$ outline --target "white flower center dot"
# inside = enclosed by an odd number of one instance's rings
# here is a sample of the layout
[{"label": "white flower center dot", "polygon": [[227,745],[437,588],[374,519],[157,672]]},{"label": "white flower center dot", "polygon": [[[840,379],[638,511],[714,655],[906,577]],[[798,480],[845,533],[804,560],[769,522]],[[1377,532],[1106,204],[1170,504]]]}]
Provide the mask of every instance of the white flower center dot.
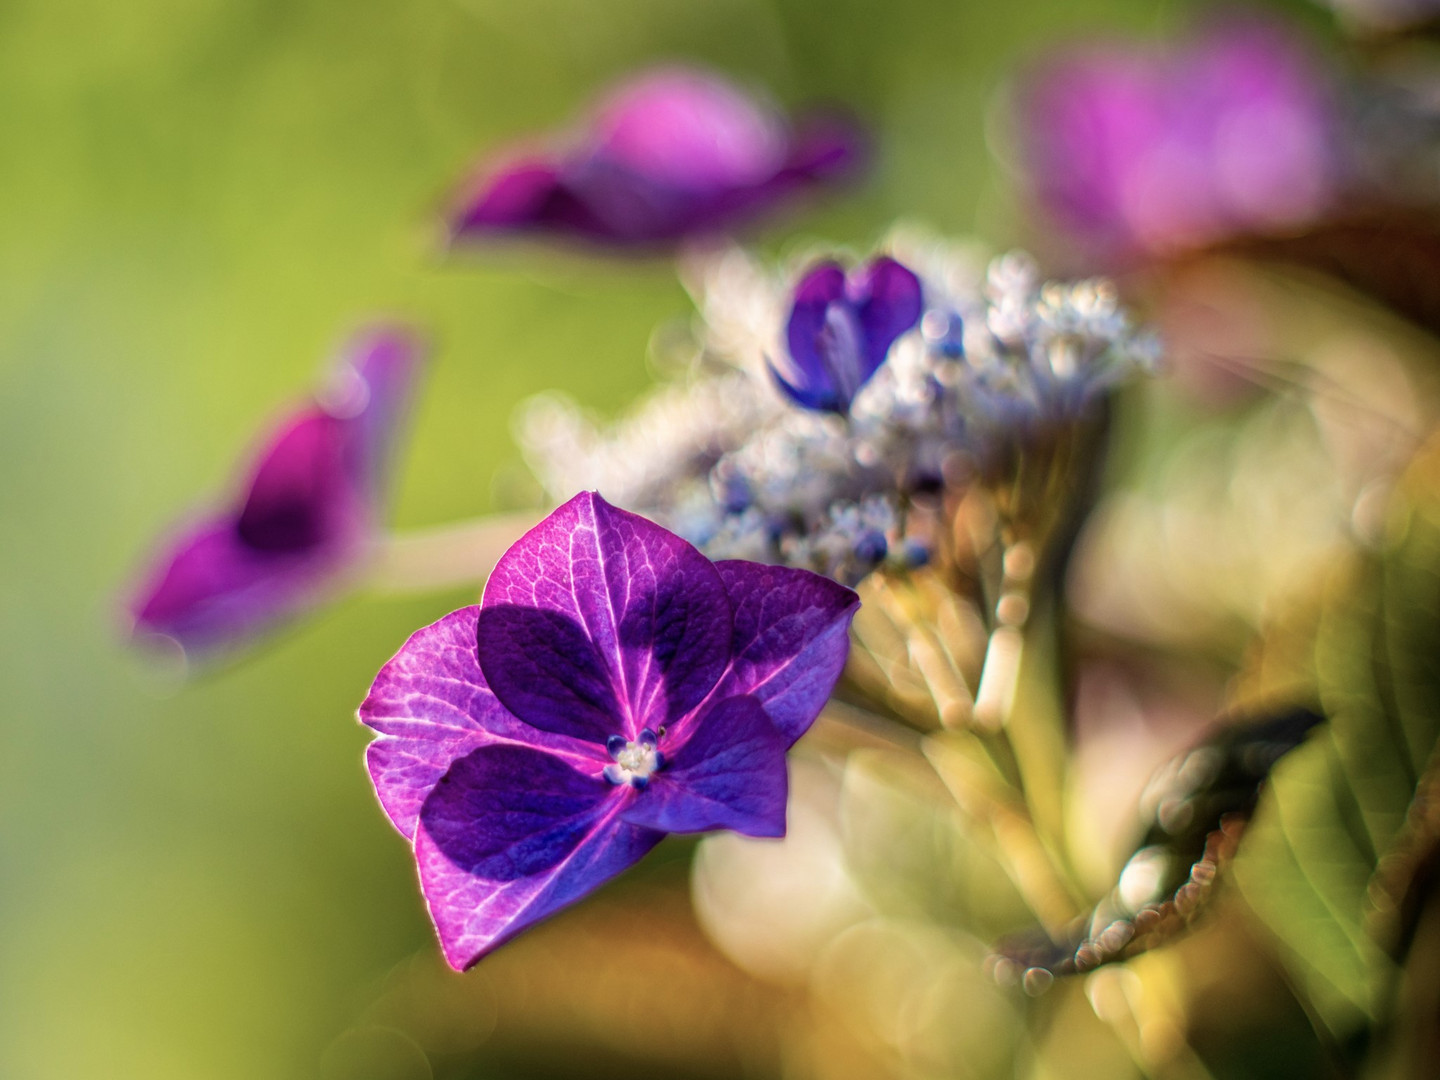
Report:
[{"label": "white flower center dot", "polygon": [[610,738],[607,748],[613,761],[603,769],[604,778],[614,784],[629,784],[638,788],[646,787],[652,774],[663,765],[663,757],[659,750],[654,732],[646,728],[636,740],[628,741],[619,736]]}]

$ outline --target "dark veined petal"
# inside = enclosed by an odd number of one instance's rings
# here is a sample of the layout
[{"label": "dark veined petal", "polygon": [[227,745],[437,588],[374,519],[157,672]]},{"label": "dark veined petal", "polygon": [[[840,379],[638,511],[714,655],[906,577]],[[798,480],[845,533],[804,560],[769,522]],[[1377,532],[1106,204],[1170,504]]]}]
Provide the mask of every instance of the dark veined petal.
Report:
[{"label": "dark veined petal", "polygon": [[729,559],[715,564],[731,600],[735,628],[731,666],[716,688],[715,696],[751,695],[759,702],[789,745],[801,736],[819,714],[842,671],[849,649],[848,627],[860,601],[852,590],[810,571]]},{"label": "dark veined petal", "polygon": [[611,669],[584,627],[573,616],[553,609],[491,602],[482,607],[476,629],[476,639],[487,660],[495,688],[508,706],[537,728],[600,743],[622,730],[621,709]]},{"label": "dark veined petal", "polygon": [[672,832],[694,832],[724,828],[754,836],[773,837],[784,836],[787,793],[785,754],[789,741],[778,731],[758,701],[748,696],[726,698],[705,710],[673,758],[626,807],[620,817],[630,824]]},{"label": "dark veined petal", "polygon": [[863,378],[868,379],[884,361],[895,340],[918,323],[923,311],[922,287],[918,276],[894,259],[882,257],[872,261],[851,281],[849,291],[856,306],[858,319],[862,329],[867,367]]},{"label": "dark veined petal", "polygon": [[480,747],[454,763],[423,804],[415,837],[415,852],[423,890],[448,963],[459,971],[525,928],[585,896],[641,858],[664,835],[617,819],[629,793],[540,750],[514,746]]},{"label": "dark veined petal", "polygon": [[367,766],[381,804],[399,831],[412,840],[421,806],[439,780],[455,761],[481,746],[518,743],[566,757],[583,766],[586,748],[563,736],[536,730],[510,714],[491,691],[477,661],[476,642],[477,605],[457,611],[416,632],[380,671],[358,713],[360,721],[380,734],[366,750]]},{"label": "dark veined petal", "polygon": [[514,544],[499,561],[486,586],[478,630],[480,664],[497,696],[518,716],[539,728],[600,741],[613,733],[635,738],[643,727],[658,728],[689,712],[707,696],[729,661],[733,625],[728,598],[715,567],[690,544],[640,516],[612,507],[595,493],[581,493]]}]

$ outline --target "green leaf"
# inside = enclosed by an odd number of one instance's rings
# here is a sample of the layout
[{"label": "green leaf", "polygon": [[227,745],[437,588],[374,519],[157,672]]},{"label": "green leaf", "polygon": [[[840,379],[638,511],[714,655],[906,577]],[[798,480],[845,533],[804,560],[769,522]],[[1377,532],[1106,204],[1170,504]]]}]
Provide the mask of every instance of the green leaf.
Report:
[{"label": "green leaf", "polygon": [[1032,915],[1000,863],[980,845],[984,833],[960,811],[951,795],[922,757],[897,751],[864,750],[853,752],[847,760],[842,788],[840,820],[847,865],[869,899],[883,914],[963,927],[982,936],[994,936],[1027,924]]},{"label": "green leaf", "polygon": [[1390,969],[1388,958],[1362,931],[1364,896],[1374,862],[1352,842],[1337,802],[1338,761],[1334,744],[1324,732],[1277,764],[1266,795],[1245,835],[1234,869],[1235,878],[1250,905],[1285,946],[1290,968],[1316,1013],[1336,1037],[1345,1037],[1376,1019]]},{"label": "green leaf", "polygon": [[1419,457],[1396,490],[1385,549],[1360,557],[1332,581],[1318,631],[1315,650],[1315,680],[1327,723],[1276,767],[1235,860],[1235,878],[1249,905],[1280,941],[1291,974],[1318,1017],[1341,1042],[1386,1021],[1400,961],[1385,950],[1398,942],[1375,940],[1373,891],[1394,884],[1376,879],[1377,866],[1395,867],[1398,844],[1414,844],[1414,823],[1407,825],[1419,780],[1433,765],[1440,728],[1440,453],[1430,448]]}]

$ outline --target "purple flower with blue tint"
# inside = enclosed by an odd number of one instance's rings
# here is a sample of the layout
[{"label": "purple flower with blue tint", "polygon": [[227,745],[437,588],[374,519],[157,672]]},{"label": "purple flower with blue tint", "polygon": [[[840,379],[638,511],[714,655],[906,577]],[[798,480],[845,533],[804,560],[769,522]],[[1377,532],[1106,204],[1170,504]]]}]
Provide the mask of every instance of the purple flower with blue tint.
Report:
[{"label": "purple flower with blue tint", "polygon": [[367,751],[367,764],[381,803],[394,824],[413,843],[422,887],[448,962],[461,970],[515,934],[586,895],[639,859],[667,833],[730,829],[758,837],[784,835],[787,788],[785,752],[816,718],[845,663],[855,593],[808,571],[733,561],[712,563],[686,542],[651,522],[585,492],[569,501],[514,545],[496,565],[479,606],[462,609],[417,632],[381,670],[358,716],[380,734]]},{"label": "purple flower with blue tint", "polygon": [[714,74],[683,67],[651,71],[624,85],[603,102],[586,128],[557,149],[508,154],[506,164],[489,172],[463,200],[450,225],[455,238],[470,239],[512,235],[547,235],[616,247],[655,247],[675,242],[692,235],[722,233],[749,220],[801,190],[855,173],[865,153],[859,129],[838,117],[817,117],[792,130],[783,117]]},{"label": "purple flower with blue tint", "polygon": [[1218,25],[1184,46],[1163,51],[1108,44],[1061,52],[1042,64],[1022,86],[1018,98],[1022,161],[1040,202],[1052,216],[1099,251],[1112,257],[1170,253],[1238,234],[1292,231],[1330,208],[1341,184],[1340,123],[1324,73],[1298,40],[1269,22],[1241,21]]},{"label": "purple flower with blue tint", "polygon": [[167,547],[129,605],[137,637],[169,639],[194,658],[249,638],[318,601],[363,560],[380,525],[386,474],[395,434],[421,364],[422,351],[412,335],[392,328],[363,333],[347,349],[330,385],[320,399],[287,417],[262,447],[233,503],[184,529]]},{"label": "purple flower with blue tint", "polygon": [[893,258],[880,257],[850,276],[837,262],[824,262],[809,270],[796,289],[785,333],[790,363],[784,374],[771,363],[770,371],[781,390],[797,404],[807,409],[847,413],[857,392],[883,364],[894,342],[919,322],[924,307],[920,278]]}]

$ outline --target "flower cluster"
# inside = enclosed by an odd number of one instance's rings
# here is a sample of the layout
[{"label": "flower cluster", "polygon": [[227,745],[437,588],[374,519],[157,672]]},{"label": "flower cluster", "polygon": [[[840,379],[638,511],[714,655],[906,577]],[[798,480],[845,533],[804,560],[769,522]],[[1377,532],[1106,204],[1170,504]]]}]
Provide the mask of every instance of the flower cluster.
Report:
[{"label": "flower cluster", "polygon": [[480,606],[460,610],[415,633],[378,675],[359,715],[379,735],[366,755],[377,794],[396,828],[413,842],[421,883],[449,963],[463,969],[518,932],[584,896],[643,856],[666,833],[729,829],[765,838],[784,835],[787,797],[786,750],[814,721],[844,666],[856,594],[812,573],[735,561],[713,564],[683,540],[644,519],[582,492],[557,510],[506,552],[488,581]]},{"label": "flower cluster", "polygon": [[687,381],[663,387],[629,417],[606,429],[554,397],[533,405],[521,416],[521,440],[532,466],[552,494],[590,487],[669,526],[716,558],[738,557],[813,569],[852,584],[880,565],[902,570],[924,564],[933,554],[933,516],[926,511],[950,480],[1012,457],[1014,448],[1084,418],[1098,395],[1159,359],[1156,339],[1133,328],[1107,281],[1043,282],[1030,258],[1016,252],[996,259],[981,273],[962,249],[918,239],[848,275],[828,260],[804,275],[792,292],[784,274],[767,270],[731,251],[701,270],[696,290],[703,317],[697,361]]}]

